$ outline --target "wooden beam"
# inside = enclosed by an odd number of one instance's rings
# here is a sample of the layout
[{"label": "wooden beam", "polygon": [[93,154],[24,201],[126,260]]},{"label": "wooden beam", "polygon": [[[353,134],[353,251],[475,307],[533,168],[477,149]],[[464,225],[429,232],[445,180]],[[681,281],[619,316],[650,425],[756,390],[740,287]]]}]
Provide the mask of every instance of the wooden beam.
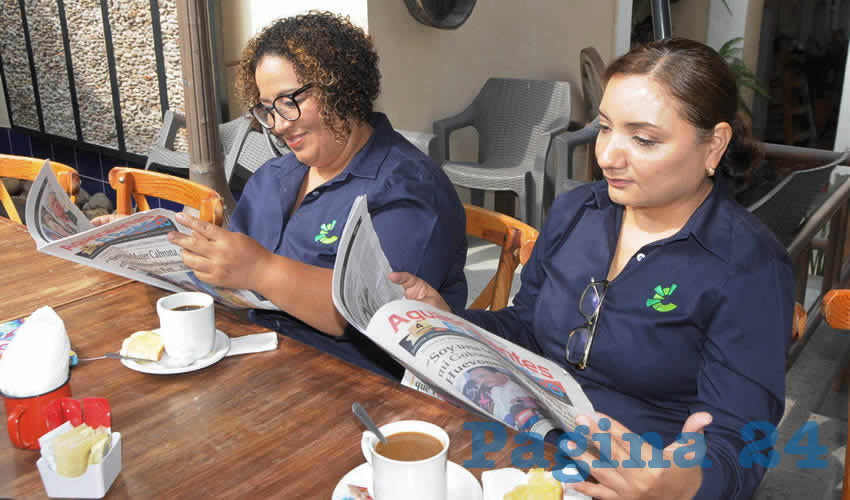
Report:
[{"label": "wooden beam", "polygon": [[189,140],[190,164],[190,180],[212,188],[221,195],[224,202],[224,219],[226,224],[235,206],[235,201],[230,191],[224,170],[224,157],[219,133],[215,99],[214,77],[212,73],[213,63],[211,53],[208,14],[205,0],[177,0],[177,7],[185,103],[186,107],[186,123]]}]

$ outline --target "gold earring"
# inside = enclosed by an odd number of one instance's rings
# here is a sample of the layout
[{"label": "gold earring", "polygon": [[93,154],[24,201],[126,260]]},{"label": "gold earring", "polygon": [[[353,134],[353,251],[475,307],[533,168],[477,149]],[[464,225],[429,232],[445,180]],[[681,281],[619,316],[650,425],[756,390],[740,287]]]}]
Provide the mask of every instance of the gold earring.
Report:
[{"label": "gold earring", "polygon": [[715,168],[708,168],[707,171],[707,175],[708,177],[712,177],[715,173]]}]

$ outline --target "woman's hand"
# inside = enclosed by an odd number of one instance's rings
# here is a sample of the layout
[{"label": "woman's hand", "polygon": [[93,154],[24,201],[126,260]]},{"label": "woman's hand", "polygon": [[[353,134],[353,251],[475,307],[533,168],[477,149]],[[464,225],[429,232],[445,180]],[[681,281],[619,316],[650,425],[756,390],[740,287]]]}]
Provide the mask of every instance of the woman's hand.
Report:
[{"label": "woman's hand", "polygon": [[244,288],[256,290],[261,279],[263,270],[269,268],[265,262],[274,255],[249,236],[233,232],[182,213],[176,215],[178,222],[192,230],[194,234],[188,235],[173,230],[168,236],[169,241],[183,248],[183,262],[190,268],[200,280],[213,285],[229,288]]},{"label": "woman's hand", "polygon": [[94,218],[90,221],[95,227],[107,224],[119,219],[125,217],[124,215],[120,215],[116,213],[105,215],[99,216]]},{"label": "woman's hand", "polygon": [[451,313],[451,309],[439,293],[424,280],[409,273],[403,272],[391,272],[388,276],[391,282],[401,285],[404,289],[406,298],[421,301]]},{"label": "woman's hand", "polygon": [[[652,445],[641,439],[623,440],[623,433],[631,433],[625,426],[605,415],[599,414],[599,422],[594,422],[586,416],[578,417],[577,424],[588,426],[591,439],[595,433],[602,433],[610,436],[611,459],[618,461],[616,467],[595,467],[591,464],[596,460],[586,449],[578,458],[591,466],[590,472],[599,483],[584,482],[567,484],[567,487],[601,500],[616,499],[690,499],[698,492],[702,481],[702,468],[698,464],[691,467],[680,467],[682,460],[694,460],[694,452],[674,454],[677,449],[690,444],[673,442],[661,451],[664,460],[670,461],[670,465],[665,467],[651,467],[647,464],[659,453]],[[705,412],[698,412],[691,415],[683,425],[682,433],[703,433],[703,429],[712,422],[712,416]],[[640,459],[646,462],[643,467],[623,467],[623,463],[630,460],[630,447],[641,444]],[[610,424],[600,427],[599,423],[607,419]],[[637,452],[631,454],[637,458]]]}]

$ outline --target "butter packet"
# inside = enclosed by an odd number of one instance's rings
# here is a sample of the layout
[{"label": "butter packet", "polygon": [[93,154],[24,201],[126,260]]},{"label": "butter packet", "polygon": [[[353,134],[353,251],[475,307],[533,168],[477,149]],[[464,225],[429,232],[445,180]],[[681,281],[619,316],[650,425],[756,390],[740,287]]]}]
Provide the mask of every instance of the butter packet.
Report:
[{"label": "butter packet", "polygon": [[97,439],[92,446],[89,454],[88,465],[95,465],[101,463],[105,455],[108,453],[111,441],[111,433],[107,431],[102,431],[103,427],[97,429],[96,434],[98,435]]},{"label": "butter packet", "polygon": [[73,426],[70,421],[66,421],[61,425],[44,434],[38,439],[40,448],[41,455],[47,462],[50,468],[55,471],[56,469],[55,455],[53,451],[52,444],[53,439],[73,429]]},{"label": "butter packet", "polygon": [[99,464],[109,451],[111,440],[111,434],[108,428],[104,427],[92,428],[85,423],[75,427],[71,426],[70,422],[66,422],[43,437],[50,435],[42,446],[42,456],[47,462],[51,470],[64,477],[70,478],[79,477],[85,473],[89,465]]}]

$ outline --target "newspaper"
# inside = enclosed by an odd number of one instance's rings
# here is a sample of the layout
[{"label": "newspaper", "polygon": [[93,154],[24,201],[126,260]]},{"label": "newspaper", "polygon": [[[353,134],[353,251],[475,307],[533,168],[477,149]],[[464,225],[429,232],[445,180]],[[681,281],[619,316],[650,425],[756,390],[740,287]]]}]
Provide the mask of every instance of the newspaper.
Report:
[{"label": "newspaper", "polygon": [[235,309],[253,308],[279,310],[272,303],[251,290],[237,290],[211,286],[199,280],[190,269],[183,264],[180,247],[168,242],[167,235],[171,230],[191,234],[190,230],[176,221],[176,213],[165,208],[136,213],[96,228],[75,205],[60,186],[47,160],[33,183],[27,201],[25,214],[29,231],[39,251],[58,257],[175,292],[186,291],[200,291],[212,295],[217,302]]},{"label": "newspaper", "polygon": [[371,223],[365,196],[360,196],[354,202],[339,244],[334,269],[332,294],[335,305],[346,320],[382,348],[407,369],[403,380],[404,384],[500,422],[516,430],[533,432],[542,436],[556,428],[571,432],[576,426],[575,418],[579,415],[593,413],[593,407],[575,379],[559,365],[491,333],[457,316],[421,302],[405,299],[401,287],[390,282],[387,276],[391,270]]}]

